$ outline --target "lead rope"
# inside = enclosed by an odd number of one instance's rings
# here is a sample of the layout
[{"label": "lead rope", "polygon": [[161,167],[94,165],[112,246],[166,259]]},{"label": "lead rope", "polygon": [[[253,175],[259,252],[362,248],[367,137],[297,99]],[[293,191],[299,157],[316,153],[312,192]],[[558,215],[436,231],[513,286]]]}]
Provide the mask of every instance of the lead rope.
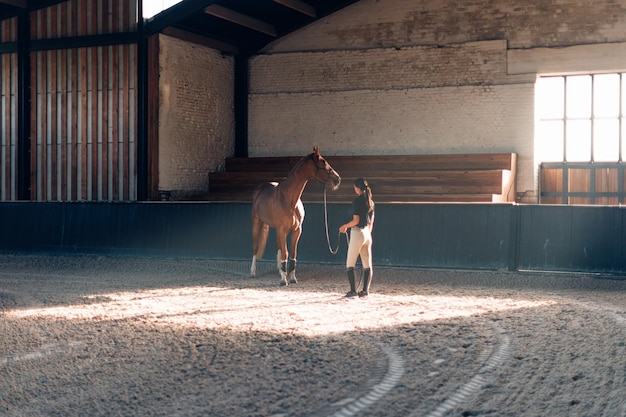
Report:
[{"label": "lead rope", "polygon": [[[338,230],[337,247],[337,248],[333,250],[333,249],[330,242],[328,224],[327,204],[326,187],[324,187],[324,213],[325,225],[326,237],[329,250],[332,255],[333,255],[337,254],[339,247],[339,242],[341,233]],[[349,237],[347,233],[346,232],[346,238],[349,246]]]}]

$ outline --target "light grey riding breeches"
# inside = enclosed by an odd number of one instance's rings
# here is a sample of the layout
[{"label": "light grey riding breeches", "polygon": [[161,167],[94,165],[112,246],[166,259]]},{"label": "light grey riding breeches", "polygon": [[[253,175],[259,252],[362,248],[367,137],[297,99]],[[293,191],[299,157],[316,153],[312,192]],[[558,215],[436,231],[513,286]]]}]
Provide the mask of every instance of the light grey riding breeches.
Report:
[{"label": "light grey riding breeches", "polygon": [[346,268],[354,268],[358,258],[360,255],[363,269],[372,269],[372,257],[371,255],[372,239],[370,227],[367,226],[363,228],[353,227],[350,230],[350,236],[346,262]]}]

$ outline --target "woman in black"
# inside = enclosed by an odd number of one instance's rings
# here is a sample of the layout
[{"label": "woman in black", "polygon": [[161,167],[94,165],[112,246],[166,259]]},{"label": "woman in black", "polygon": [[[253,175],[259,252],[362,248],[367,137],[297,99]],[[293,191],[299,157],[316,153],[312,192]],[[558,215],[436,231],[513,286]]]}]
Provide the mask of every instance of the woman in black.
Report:
[{"label": "woman in black", "polygon": [[353,297],[357,295],[356,289],[354,269],[358,258],[360,256],[363,269],[363,287],[357,296],[364,297],[368,295],[372,277],[372,257],[371,253],[372,241],[372,237],[371,233],[373,228],[375,213],[371,190],[366,180],[362,178],[357,178],[354,182],[354,190],[357,195],[352,204],[353,208],[353,215],[352,220],[347,223],[342,225],[339,229],[340,233],[346,233],[349,227],[351,229],[346,264],[347,272],[350,286],[350,290],[345,297]]}]

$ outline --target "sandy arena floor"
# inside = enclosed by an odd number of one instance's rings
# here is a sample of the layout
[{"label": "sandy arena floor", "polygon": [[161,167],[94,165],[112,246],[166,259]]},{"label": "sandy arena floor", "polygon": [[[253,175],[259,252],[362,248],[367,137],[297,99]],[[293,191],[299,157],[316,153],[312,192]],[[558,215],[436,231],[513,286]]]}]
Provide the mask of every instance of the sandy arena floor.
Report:
[{"label": "sandy arena floor", "polygon": [[347,283],[343,266],[298,264],[299,283],[281,288],[273,263],[262,263],[260,277],[248,278],[249,263],[187,259],[0,255],[0,416],[338,416],[440,417],[445,416],[626,416],[626,279],[551,274],[376,268],[371,295],[366,299],[346,299]]}]

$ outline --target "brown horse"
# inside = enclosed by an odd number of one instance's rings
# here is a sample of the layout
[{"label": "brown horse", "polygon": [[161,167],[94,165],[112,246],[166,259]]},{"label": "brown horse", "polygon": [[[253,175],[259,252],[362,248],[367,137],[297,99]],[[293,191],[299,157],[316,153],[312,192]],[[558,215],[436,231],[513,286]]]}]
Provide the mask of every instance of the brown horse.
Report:
[{"label": "brown horse", "polygon": [[[289,173],[287,178],[278,183],[274,182],[262,183],[254,189],[252,200],[252,222],[253,256],[251,270],[251,276],[256,276],[256,260],[262,258],[266,245],[269,229],[271,227],[276,229],[277,261],[282,286],[290,283],[297,283],[295,272],[298,241],[302,232],[302,224],[305,214],[304,207],[301,200],[301,196],[308,181],[314,179],[336,190],[339,186],[341,180],[339,175],[320,154],[317,145],[311,153],[300,160]],[[287,237],[291,234],[289,252],[287,248]]]}]

